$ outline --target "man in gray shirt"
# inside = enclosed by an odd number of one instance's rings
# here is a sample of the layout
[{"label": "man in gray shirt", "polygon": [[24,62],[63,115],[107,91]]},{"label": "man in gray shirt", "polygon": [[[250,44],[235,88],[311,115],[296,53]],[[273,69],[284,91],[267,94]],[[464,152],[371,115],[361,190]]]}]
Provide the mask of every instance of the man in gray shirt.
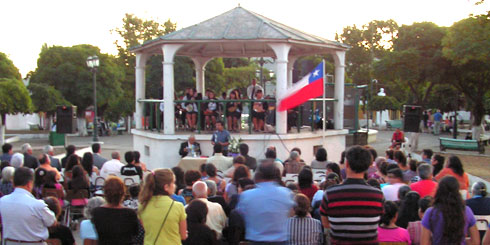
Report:
[{"label": "man in gray shirt", "polygon": [[107,159],[106,159],[101,156],[100,155],[101,151],[101,147],[99,143],[94,143],[92,146],[93,155],[93,159],[94,165],[95,166],[100,170],[105,162],[107,162]]}]

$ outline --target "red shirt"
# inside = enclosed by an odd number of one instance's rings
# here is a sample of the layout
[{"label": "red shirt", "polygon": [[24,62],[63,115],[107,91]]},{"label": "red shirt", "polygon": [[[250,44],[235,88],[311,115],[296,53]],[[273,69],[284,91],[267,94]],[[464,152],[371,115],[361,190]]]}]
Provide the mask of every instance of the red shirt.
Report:
[{"label": "red shirt", "polygon": [[392,141],[401,142],[405,141],[404,140],[404,136],[403,132],[399,131],[397,134],[396,130],[393,134],[392,139]]},{"label": "red shirt", "polygon": [[311,201],[313,197],[318,190],[318,187],[317,186],[312,184],[310,187],[306,188],[300,189],[300,192],[309,198],[310,202]]},{"label": "red shirt", "polygon": [[422,198],[428,195],[434,197],[437,187],[438,183],[431,180],[421,180],[417,182],[411,184],[410,187],[412,191],[416,191],[420,196],[420,198]]}]

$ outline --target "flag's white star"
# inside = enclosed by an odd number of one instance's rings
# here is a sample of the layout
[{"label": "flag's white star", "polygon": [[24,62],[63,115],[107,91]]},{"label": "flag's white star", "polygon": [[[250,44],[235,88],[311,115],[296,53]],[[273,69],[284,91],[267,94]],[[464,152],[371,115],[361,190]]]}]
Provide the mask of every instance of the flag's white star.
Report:
[{"label": "flag's white star", "polygon": [[319,70],[315,70],[313,73],[314,78],[315,77],[319,75]]}]

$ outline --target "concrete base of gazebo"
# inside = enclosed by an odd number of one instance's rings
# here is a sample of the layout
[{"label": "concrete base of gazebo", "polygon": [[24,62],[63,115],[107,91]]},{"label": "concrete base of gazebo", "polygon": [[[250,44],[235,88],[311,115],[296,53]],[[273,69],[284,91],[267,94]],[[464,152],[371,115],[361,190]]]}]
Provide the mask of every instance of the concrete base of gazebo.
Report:
[{"label": "concrete base of gazebo", "polygon": [[[249,155],[258,159],[264,159],[265,150],[269,146],[275,146],[277,150],[277,157],[280,159],[286,159],[289,155],[289,150],[295,147],[299,147],[302,152],[301,158],[308,164],[314,159],[314,146],[322,146],[322,131],[311,132],[291,133],[283,135],[271,134],[238,134],[232,133],[231,136],[237,139],[241,138],[243,142],[249,145]],[[181,143],[186,141],[190,134],[186,133],[170,135],[163,134],[141,130],[132,129],[134,149],[141,153],[141,161],[146,163],[149,169],[162,168],[170,168],[178,165],[181,158],[178,154]],[[340,160],[341,152],[345,150],[345,138],[349,130],[328,130],[325,134],[325,145],[328,155],[328,159],[337,162]],[[194,135],[200,144],[203,157],[212,155],[211,134]]]}]

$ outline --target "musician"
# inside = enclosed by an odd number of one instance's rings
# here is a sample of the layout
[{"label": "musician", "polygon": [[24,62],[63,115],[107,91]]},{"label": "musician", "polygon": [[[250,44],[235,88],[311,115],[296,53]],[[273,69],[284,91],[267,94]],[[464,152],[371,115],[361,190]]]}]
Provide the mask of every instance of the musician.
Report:
[{"label": "musician", "polygon": [[188,125],[190,131],[194,131],[196,129],[197,115],[197,105],[194,101],[193,103],[192,100],[195,100],[195,89],[189,88],[188,88],[186,92],[186,94],[183,99],[183,100],[188,101],[190,102],[186,102],[182,103],[183,110],[185,111]]},{"label": "musician", "polygon": [[179,155],[183,156],[182,157],[182,158],[187,156],[190,153],[195,152],[197,156],[198,155],[201,155],[200,144],[196,142],[195,136],[193,135],[191,135],[188,139],[188,141],[182,143],[179,150]]},{"label": "musician", "polygon": [[[241,116],[242,106],[241,102],[227,102],[226,104],[228,128],[230,131],[239,132],[240,128],[240,124],[239,124]],[[231,100],[238,100],[240,99],[240,95],[238,90],[232,90],[229,96],[230,101]]]},{"label": "musician", "polygon": [[[267,110],[268,106],[267,102],[262,102],[258,101],[254,102],[253,101],[252,121],[254,126],[254,130],[255,132],[264,131],[264,129],[265,111]],[[255,96],[257,100],[259,100],[263,99],[263,94],[262,90],[257,90],[257,91]]]},{"label": "musician", "polygon": [[209,100],[209,102],[204,103],[203,108],[203,113],[205,117],[206,129],[213,130],[214,126],[216,123],[216,119],[218,116],[218,103],[213,101],[216,100],[215,95],[213,91],[209,91],[207,100]]}]

